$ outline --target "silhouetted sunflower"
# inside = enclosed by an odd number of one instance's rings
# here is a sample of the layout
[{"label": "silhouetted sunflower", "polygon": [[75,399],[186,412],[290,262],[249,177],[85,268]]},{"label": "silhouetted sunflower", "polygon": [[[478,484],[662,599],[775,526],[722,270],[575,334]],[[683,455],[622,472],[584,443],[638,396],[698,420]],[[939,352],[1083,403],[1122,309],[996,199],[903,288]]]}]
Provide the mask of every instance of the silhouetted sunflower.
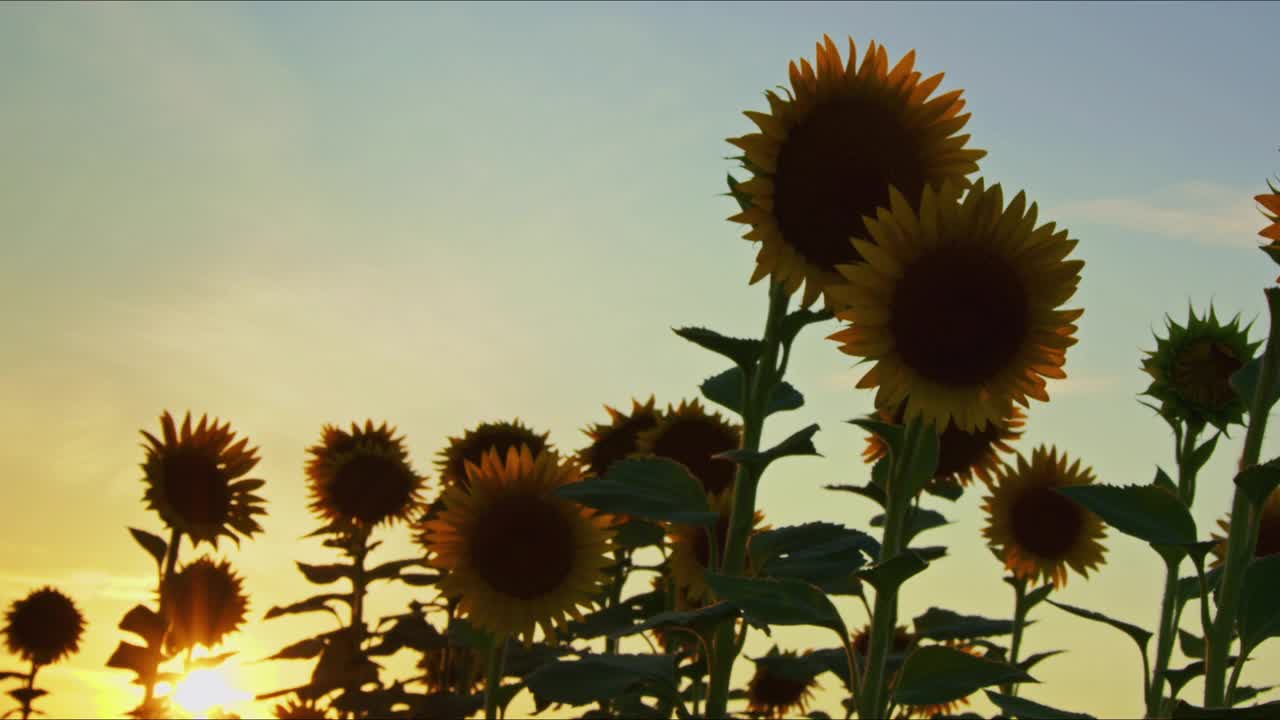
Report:
[{"label": "silhouetted sunflower", "polygon": [[554,451],[554,447],[548,442],[549,433],[538,434],[517,419],[510,422],[485,422],[466,432],[460,437],[450,437],[448,446],[439,452],[436,464],[442,487],[458,484],[465,486],[468,481],[465,463],[479,465],[484,454],[491,449],[496,449],[500,457],[504,457],[509,449],[527,446],[535,458],[546,451]]},{"label": "silhouetted sunflower", "polygon": [[77,652],[85,624],[85,620],[73,601],[68,597],[52,587],[45,587],[31,592],[24,598],[14,602],[6,615],[7,622],[4,632],[8,652],[36,665],[47,665],[55,663]]},{"label": "silhouetted sunflower", "polygon": [[922,81],[914,69],[915,51],[908,52],[891,70],[886,50],[872,41],[859,68],[852,38],[846,66],[834,42],[826,36],[817,47],[816,70],[805,60],[790,64],[791,87],[786,99],[766,90],[770,113],[744,112],[762,131],[728,140],[745,152],[744,165],[754,176],[737,187],[750,198],[751,207],[729,219],[752,226],[743,238],[762,243],[751,283],[770,275],[791,294],[804,282],[803,306],[808,306],[831,284],[841,282],[837,267],[861,261],[864,255],[850,244],[850,238],[868,238],[863,219],[889,203],[889,186],[895,187],[914,203],[925,186],[946,181],[963,184],[986,151],[964,148],[969,136],[956,134],[969,120],[958,90],[929,99],[944,77],[940,73]]},{"label": "silhouetted sunflower", "polygon": [[291,700],[284,704],[277,704],[274,709],[274,715],[279,720],[326,720],[329,716],[327,710],[321,709],[314,700]]},{"label": "silhouetted sunflower", "polygon": [[730,460],[713,457],[718,454],[739,448],[741,443],[741,431],[739,426],[724,419],[717,413],[708,413],[696,398],[691,402],[682,401],[678,407],[673,408],[669,405],[656,426],[639,434],[637,452],[670,459],[683,464],[700,482],[709,495],[719,494],[733,487],[737,466]]},{"label": "silhouetted sunflower", "polygon": [[637,451],[637,442],[639,434],[656,426],[660,416],[655,407],[655,400],[652,395],[646,404],[641,404],[633,399],[633,407],[629,415],[606,405],[605,409],[610,416],[610,424],[595,424],[584,430],[592,443],[577,454],[587,476],[603,476],[615,462],[626,458]]},{"label": "silhouetted sunflower", "polygon": [[[1017,406],[1011,406],[1008,415],[997,423],[989,423],[977,432],[966,432],[949,423],[939,437],[939,452],[937,468],[930,483],[955,483],[966,488],[976,476],[989,485],[992,474],[1001,463],[998,452],[1014,452],[1009,444],[1021,436],[1026,417]],[[886,455],[887,448],[878,435],[870,434],[862,457],[868,464],[873,463]],[[896,414],[881,409],[877,414],[880,420],[901,425],[903,421],[901,404]]]},{"label": "silhouetted sunflower", "polygon": [[779,720],[788,717],[798,717],[804,714],[818,684],[812,669],[791,661],[799,657],[795,651],[779,652],[776,646],[766,656],[755,659],[755,671],[747,687],[748,712]]},{"label": "silhouetted sunflower", "polygon": [[326,520],[366,528],[407,519],[417,506],[423,480],[411,467],[403,442],[385,422],[376,429],[368,419],[362,429],[353,422],[350,433],[330,424],[323,427],[321,444],[309,448],[310,458],[306,467],[312,499],[311,509]]},{"label": "silhouetted sunflower", "polygon": [[[669,528],[670,549],[669,564],[671,577],[677,588],[686,594],[690,601],[699,605],[709,602],[714,598],[706,581],[706,574],[710,561],[710,546],[706,528],[685,524],[672,524]],[[723,558],[727,542],[732,504],[732,492],[724,492],[717,495],[708,495],[710,509],[718,514],[715,530],[717,537],[718,557]],[[763,513],[757,510],[754,515],[752,534],[769,528],[761,525],[764,519]],[[749,554],[747,559],[749,575],[751,562]]]},{"label": "silhouetted sunflower", "polygon": [[[1280,489],[1273,490],[1262,507],[1259,532],[1254,552],[1255,559],[1280,553]],[[1219,541],[1212,551],[1216,558],[1213,563],[1215,567],[1221,564],[1225,556],[1226,536],[1230,529],[1230,513],[1226,518],[1218,520],[1218,525],[1224,534],[1213,534],[1212,539]]]},{"label": "silhouetted sunflower", "polygon": [[1259,235],[1273,241],[1273,245],[1280,244],[1280,190],[1268,180],[1268,186],[1271,193],[1255,196],[1255,200],[1264,207],[1263,214],[1271,224],[1259,232]]},{"label": "silhouetted sunflower", "polygon": [[1076,292],[1083,261],[1064,259],[1077,242],[1051,224],[1035,227],[1037,209],[1020,192],[1006,210],[999,184],[986,189],[980,179],[962,200],[955,186],[925,189],[918,214],[898,191],[891,192],[890,209],[879,209],[876,220],[867,219],[868,231],[875,241],[854,240],[867,262],[839,268],[848,282],[829,289],[848,307],[836,316],[851,325],[831,336],[846,353],[876,361],[856,386],[860,388],[878,387],[875,407],[894,407],[905,402],[904,418],[920,418],[941,428],[949,422],[970,433],[1003,419],[1013,401],[1028,406],[1028,397],[1047,402],[1044,377],[1064,378],[1065,349],[1076,342],[1074,322],[1084,311],[1056,309]]},{"label": "silhouetted sunflower", "polygon": [[[889,655],[903,655],[911,649],[915,641],[914,635],[904,626],[896,626],[889,651]],[[852,634],[851,645],[855,653],[859,655],[864,663],[869,653],[870,645],[870,625],[865,625]]]},{"label": "silhouetted sunflower", "polygon": [[215,647],[228,635],[237,630],[246,618],[248,600],[242,589],[242,579],[236,575],[227,561],[217,562],[206,556],[188,565],[167,581],[169,607],[172,613],[172,623],[166,643],[172,651],[184,650],[199,645],[209,648]]},{"label": "silhouetted sunflower", "polygon": [[418,538],[428,553],[428,564],[445,572],[437,587],[446,597],[459,599],[459,611],[475,625],[498,636],[520,636],[532,643],[536,625],[553,638],[556,625],[567,626],[566,615],[581,620],[579,605],[587,606],[598,598],[610,557],[612,532],[608,528],[608,517],[554,495],[554,489],[581,478],[574,464],[562,464],[555,452],[544,452],[535,458],[528,445],[506,450],[505,460],[495,449],[485,452],[479,465],[465,464],[468,484],[453,484],[443,492],[444,510],[434,519],[423,524]]},{"label": "silhouetted sunflower", "polygon": [[1211,306],[1205,317],[1198,317],[1190,310],[1185,328],[1166,316],[1168,336],[1164,338],[1156,337],[1156,350],[1148,351],[1142,367],[1154,380],[1144,393],[1161,402],[1161,414],[1184,421],[1208,423],[1220,429],[1243,422],[1246,405],[1229,383],[1230,377],[1250,360],[1260,343],[1248,343],[1248,327],[1240,328],[1238,315],[1228,324],[1221,324]]},{"label": "silhouetted sunflower", "polygon": [[155,509],[170,528],[187,535],[195,545],[203,541],[216,545],[219,536],[226,535],[238,543],[237,532],[247,537],[263,530],[253,516],[265,514],[263,498],[252,493],[265,483],[259,479],[239,479],[258,464],[257,448],[248,448],[247,437],[235,442],[236,436],[228,423],[220,425],[216,419],[210,423],[203,415],[194,431],[191,427],[191,415],[187,412],[179,433],[171,416],[167,411],[160,417],[163,441],[144,430],[146,459],[142,466],[147,487],[144,496],[149,508]]},{"label": "silhouetted sunflower", "polygon": [[1102,520],[1092,512],[1053,489],[1094,483],[1095,478],[1090,468],[1081,468],[1079,460],[1069,465],[1067,455],[1042,445],[1034,450],[1029,463],[1021,454],[1017,455],[1016,466],[1005,465],[997,473],[983,506],[989,521],[983,532],[990,546],[1004,558],[1005,566],[1018,577],[1033,580],[1038,577],[1060,588],[1066,585],[1068,566],[1086,578],[1088,571],[1103,564],[1105,550],[1100,541],[1106,534]]}]

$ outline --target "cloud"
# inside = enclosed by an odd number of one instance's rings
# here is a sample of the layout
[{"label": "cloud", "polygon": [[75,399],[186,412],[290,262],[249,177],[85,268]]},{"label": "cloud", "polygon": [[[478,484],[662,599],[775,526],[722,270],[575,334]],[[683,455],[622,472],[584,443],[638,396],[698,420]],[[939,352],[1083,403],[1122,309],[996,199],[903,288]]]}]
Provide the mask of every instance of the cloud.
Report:
[{"label": "cloud", "polygon": [[118,575],[98,570],[85,570],[81,569],[59,574],[0,574],[0,586],[8,585],[24,591],[45,586],[53,586],[65,592],[74,599],[103,598],[140,602],[147,602],[153,599],[157,582],[153,576]]},{"label": "cloud", "polygon": [[1103,198],[1069,203],[1054,207],[1052,217],[1061,219],[1068,228],[1080,221],[1129,230],[1215,245],[1246,247],[1257,244],[1257,233],[1264,223],[1252,198],[1258,192],[1257,188],[1235,187],[1200,181],[1188,181],[1145,194]]}]

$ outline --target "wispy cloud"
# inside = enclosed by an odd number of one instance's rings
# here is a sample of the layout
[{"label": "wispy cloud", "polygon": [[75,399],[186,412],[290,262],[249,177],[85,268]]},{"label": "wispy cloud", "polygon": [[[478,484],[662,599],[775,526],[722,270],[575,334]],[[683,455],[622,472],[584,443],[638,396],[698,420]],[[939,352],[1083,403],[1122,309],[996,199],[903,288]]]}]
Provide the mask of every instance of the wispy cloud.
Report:
[{"label": "wispy cloud", "polygon": [[1084,221],[1134,231],[1211,244],[1244,247],[1258,243],[1256,233],[1264,223],[1252,198],[1258,192],[1258,188],[1236,187],[1201,181],[1187,181],[1147,193],[1087,200],[1053,207],[1052,217],[1059,219],[1070,228],[1073,222]]},{"label": "wispy cloud", "polygon": [[145,602],[152,600],[155,592],[156,580],[150,576],[118,575],[98,570],[74,570],[66,573],[34,574],[0,574],[0,586],[11,586],[27,590],[45,586],[54,586],[66,592],[74,598],[106,598],[130,601]]}]

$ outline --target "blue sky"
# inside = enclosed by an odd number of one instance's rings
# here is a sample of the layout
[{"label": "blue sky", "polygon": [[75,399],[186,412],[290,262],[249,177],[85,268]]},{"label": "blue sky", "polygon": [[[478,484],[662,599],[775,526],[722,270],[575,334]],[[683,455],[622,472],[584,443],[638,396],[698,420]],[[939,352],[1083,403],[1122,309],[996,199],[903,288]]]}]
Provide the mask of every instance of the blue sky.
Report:
[{"label": "blue sky", "polygon": [[[1102,483],[1144,482],[1171,457],[1168,430],[1134,400],[1146,385],[1137,365],[1166,312],[1185,317],[1187,303],[1257,318],[1276,269],[1254,248],[1262,221],[1251,200],[1280,169],[1274,3],[1056,3],[284,4],[8,4],[0,7],[0,162],[0,230],[6,250],[0,269],[0,430],[11,440],[0,447],[0,507],[12,509],[0,539],[0,603],[43,581],[63,585],[90,610],[84,652],[49,675],[59,713],[106,712],[74,691],[121,686],[123,673],[104,669],[122,612],[148,594],[149,561],[133,548],[123,526],[159,527],[140,505],[138,428],[152,428],[163,408],[224,416],[261,446],[271,514],[266,535],[233,555],[261,611],[302,594],[286,558],[322,557],[296,538],[309,530],[301,461],[324,423],[384,418],[400,426],[422,471],[449,436],[484,420],[521,416],[569,451],[583,445],[582,426],[605,418],[600,406],[654,393],[663,404],[691,396],[720,363],[670,334],[668,327],[700,323],[743,336],[759,332],[765,291],[745,285],[755,258],[721,195],[735,149],[723,140],[753,130],[740,111],[765,109],[763,90],[786,82],[788,60],[810,56],[822,35],[883,43],[894,60],[913,47],[923,72],[946,71],[943,89],[965,88],[973,146],[989,150],[979,174],[1040,203],[1041,217],[1069,228],[1087,265],[1075,305],[1086,308],[1064,381],[1050,384],[1051,403],[1033,405],[1022,449],[1053,442],[1094,467]],[[765,440],[818,421],[821,460],[798,459],[770,470],[760,503],[774,526],[823,518],[862,527],[872,509],[820,486],[861,478],[862,433],[842,421],[871,409],[871,394],[851,389],[859,374],[825,337],[834,323],[801,339],[789,374],[810,404],[771,423]],[[1045,664],[1029,697],[1104,716],[1137,712],[1137,662],[1126,639],[1051,610],[1040,610],[1027,649],[1073,649]],[[980,538],[979,492],[944,510],[954,521],[929,540],[953,546],[905,601],[904,617],[945,602],[958,611],[1002,615],[1012,603]],[[1092,580],[1072,579],[1062,598],[1151,626],[1161,579],[1148,549],[1113,536],[1109,564]],[[1207,469],[1195,512],[1203,532],[1228,509],[1237,435]],[[256,621],[243,654],[261,658],[306,627]],[[245,679],[258,692],[296,675],[256,668]],[[815,630],[779,633],[785,647],[830,642]],[[1280,669],[1272,648],[1249,671],[1259,682]],[[413,551],[403,532],[388,552]],[[752,639],[748,655],[768,649],[764,638]]]}]

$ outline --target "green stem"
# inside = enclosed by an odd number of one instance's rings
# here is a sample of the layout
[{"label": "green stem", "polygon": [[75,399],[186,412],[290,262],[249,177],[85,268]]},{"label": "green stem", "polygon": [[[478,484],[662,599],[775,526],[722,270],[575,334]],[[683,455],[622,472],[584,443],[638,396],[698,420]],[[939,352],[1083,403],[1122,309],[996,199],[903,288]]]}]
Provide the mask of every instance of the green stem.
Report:
[{"label": "green stem", "polygon": [[[884,692],[884,674],[887,657],[896,626],[898,597],[898,587],[877,590],[871,624],[868,655],[860,695],[859,716],[865,718],[885,717],[887,704]],[[917,418],[907,425],[899,456],[893,459],[887,490],[886,518],[881,546],[880,562],[885,562],[901,553],[905,544],[906,517],[913,498],[908,479],[924,423]]]},{"label": "green stem", "polygon": [[[614,565],[608,596],[607,607],[618,607],[627,572],[627,566],[629,562],[629,554],[620,548],[613,551]],[[620,638],[616,636],[608,636],[605,642],[605,654],[614,655],[618,654]],[[600,710],[609,715],[611,702],[603,698],[599,703]]]},{"label": "green stem", "polygon": [[[1227,708],[1225,683],[1232,632],[1239,609],[1241,591],[1246,568],[1253,558],[1257,536],[1251,531],[1256,523],[1258,511],[1243,490],[1237,487],[1234,495],[1216,615],[1211,633],[1206,638],[1205,708]],[[1248,427],[1238,469],[1242,470],[1257,465],[1271,403],[1277,384],[1277,361],[1280,351],[1280,288],[1265,289],[1270,317],[1269,335],[1261,360],[1254,396],[1251,400]]]},{"label": "green stem", "polygon": [[37,672],[41,666],[32,660],[30,672],[27,677],[26,688],[28,692],[27,696],[22,699],[22,720],[29,720],[31,714],[33,709],[32,704],[33,699],[30,695],[34,688],[34,683]]},{"label": "green stem", "polygon": [[484,714],[485,720],[496,720],[498,709],[499,693],[503,672],[503,665],[507,640],[505,636],[494,639],[488,650],[486,662],[485,707]]},{"label": "green stem", "polygon": [[[367,527],[355,531],[352,543],[352,596],[350,625],[349,630],[353,647],[360,661],[364,661],[363,648],[366,631],[364,620],[364,603],[367,587],[365,562],[369,551],[368,542],[370,531]],[[345,689],[346,693],[354,694],[359,692],[360,688],[359,684],[350,684]],[[357,717],[359,712],[352,710],[351,717]]]},{"label": "green stem", "polygon": [[[743,421],[742,450],[759,451],[768,399],[781,377],[777,366],[781,327],[786,314],[789,297],[783,286],[775,282],[770,286],[769,303],[760,357],[748,378],[742,410]],[[733,500],[721,572],[729,577],[739,575],[745,567],[747,541],[754,520],[756,495],[759,478],[751,465],[745,463],[738,466],[733,489]],[[737,654],[733,624],[726,621],[716,627],[706,705],[706,717],[717,718],[726,716],[730,677]]]},{"label": "green stem", "polygon": [[151,652],[152,672],[145,686],[143,705],[148,704],[154,697],[155,684],[164,645],[170,624],[168,602],[167,582],[175,572],[183,532],[173,528],[166,552],[164,567],[158,582],[159,614],[165,629],[158,641],[156,646],[148,648]]},{"label": "green stem", "polygon": [[[1013,666],[1017,665],[1024,631],[1027,609],[1025,605],[1026,589],[1027,583],[1025,578],[1015,576],[1013,584],[1015,595],[1015,603],[1012,636],[1008,663]],[[1018,686],[1012,682],[1002,687],[1002,692],[1015,697]]]},{"label": "green stem", "polygon": [[1179,562],[1166,559],[1166,580],[1161,605],[1157,644],[1157,652],[1154,672],[1147,690],[1146,717],[1151,718],[1161,717],[1164,698],[1164,681],[1172,651],[1173,643],[1177,625],[1177,600],[1178,568]]},{"label": "green stem", "polygon": [[1238,659],[1233,668],[1227,688],[1226,695],[1228,706],[1232,705],[1231,699],[1234,694],[1238,684],[1239,679],[1247,658],[1243,653]]}]

